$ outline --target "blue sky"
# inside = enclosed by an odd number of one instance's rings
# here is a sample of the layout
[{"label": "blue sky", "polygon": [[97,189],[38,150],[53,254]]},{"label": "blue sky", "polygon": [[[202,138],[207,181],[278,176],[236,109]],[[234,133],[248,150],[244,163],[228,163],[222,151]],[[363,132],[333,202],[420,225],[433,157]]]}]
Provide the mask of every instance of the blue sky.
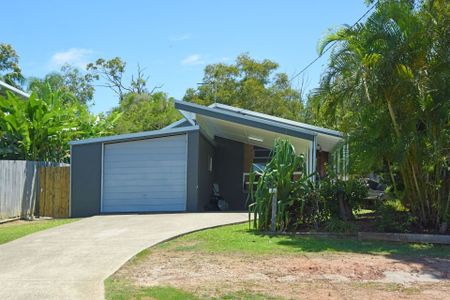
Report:
[{"label": "blue sky", "polygon": [[[2,11],[15,12],[2,14],[3,27],[0,31],[0,43],[11,43],[20,56],[20,62],[25,76],[42,76],[57,69],[66,62],[80,67],[100,57],[107,58],[119,56],[127,62],[128,76],[140,65],[150,77],[148,86],[163,85],[162,90],[180,100],[188,87],[195,87],[202,79],[205,64],[222,62],[231,63],[238,54],[246,52],[258,59],[268,58],[280,64],[280,70],[292,76],[317,56],[317,43],[328,30],[342,24],[352,24],[368,9],[362,0],[320,0],[312,1],[300,0],[194,1],[83,1],[26,1],[16,0],[2,3]],[[306,90],[316,87],[328,57],[323,57],[318,61],[293,84],[298,87],[302,82]],[[96,113],[109,110],[117,104],[117,97],[107,89],[98,87],[91,110]]]}]

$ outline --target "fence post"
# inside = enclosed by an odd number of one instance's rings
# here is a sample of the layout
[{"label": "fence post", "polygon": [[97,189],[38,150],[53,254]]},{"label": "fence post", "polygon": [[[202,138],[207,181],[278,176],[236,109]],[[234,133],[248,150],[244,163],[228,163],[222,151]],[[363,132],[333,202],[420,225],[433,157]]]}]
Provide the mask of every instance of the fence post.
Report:
[{"label": "fence post", "polygon": [[272,194],[272,206],[271,225],[271,232],[274,233],[275,233],[276,229],[276,222],[277,204],[277,189],[275,188],[270,188],[269,191],[270,194]]}]

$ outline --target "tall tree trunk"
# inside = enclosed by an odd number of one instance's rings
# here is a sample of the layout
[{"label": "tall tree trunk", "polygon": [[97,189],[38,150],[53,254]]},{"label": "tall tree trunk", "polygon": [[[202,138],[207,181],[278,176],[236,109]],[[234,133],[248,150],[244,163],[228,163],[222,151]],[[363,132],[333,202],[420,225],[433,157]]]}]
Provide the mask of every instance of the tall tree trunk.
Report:
[{"label": "tall tree trunk", "polygon": [[387,162],[387,164],[390,177],[394,190],[394,194],[397,196],[398,195],[398,191],[397,184],[396,184],[392,169],[391,163],[388,159]]}]

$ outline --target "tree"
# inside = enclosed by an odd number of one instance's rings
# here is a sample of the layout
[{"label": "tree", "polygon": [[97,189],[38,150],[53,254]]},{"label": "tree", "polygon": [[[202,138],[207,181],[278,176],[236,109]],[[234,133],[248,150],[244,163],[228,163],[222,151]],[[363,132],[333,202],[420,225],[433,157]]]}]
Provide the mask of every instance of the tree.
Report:
[{"label": "tree", "polygon": [[0,44],[0,80],[4,81],[9,84],[16,87],[20,87],[22,82],[23,84],[24,78],[21,72],[21,69],[19,65],[19,57],[14,49],[11,45],[7,44]]},{"label": "tree", "polygon": [[37,95],[43,97],[42,92],[46,90],[46,86],[49,85],[53,91],[62,91],[62,94],[66,96],[65,102],[66,101],[76,100],[82,104],[86,104],[92,101],[95,89],[92,83],[94,78],[93,78],[92,74],[82,74],[79,69],[66,64],[61,68],[60,72],[54,72],[46,75],[43,79],[33,78],[29,80],[28,90],[37,93]]},{"label": "tree", "polygon": [[72,140],[100,136],[110,134],[112,127],[117,119],[117,112],[107,117],[102,115],[98,116],[91,115],[86,105],[75,102],[64,102],[65,96],[62,91],[52,91],[48,84],[47,89],[43,90],[40,97],[34,91],[27,100],[8,92],[6,97],[0,96],[0,159],[20,159],[46,161],[69,161],[70,155],[68,142]]},{"label": "tree", "polygon": [[268,60],[257,61],[246,54],[238,56],[234,64],[226,64],[220,63],[206,66],[204,71],[203,84],[195,89],[188,89],[184,97],[185,101],[193,102],[206,105],[216,102],[261,112],[294,120],[301,120],[302,116],[303,102],[302,104],[300,93],[292,88],[288,76],[283,73],[275,73],[278,67],[275,62]]},{"label": "tree", "polygon": [[[380,1],[375,12],[363,24],[342,28],[327,36],[320,45],[320,52],[329,44],[336,42],[326,71],[309,107],[326,122],[333,122],[336,127],[349,133],[353,167],[356,171],[363,172],[386,166],[396,194],[415,215],[423,226],[437,227],[449,219],[450,199],[449,189],[450,179],[450,126],[450,87],[450,34],[449,3],[441,0],[419,2],[399,1]],[[394,175],[398,172],[401,181],[396,180]]]},{"label": "tree", "polygon": [[168,98],[166,94],[161,92],[159,92],[152,94],[136,94],[132,93],[126,94],[118,107],[113,109],[113,113],[120,113],[121,115],[114,128],[114,132],[118,134],[123,133],[136,132],[160,129],[181,118],[181,116],[174,106],[173,98]]},{"label": "tree", "polygon": [[148,77],[145,76],[139,65],[136,76],[132,74],[130,84],[124,83],[124,77],[126,69],[126,63],[119,57],[115,57],[115,58],[108,60],[101,58],[97,59],[94,63],[88,63],[87,68],[91,73],[94,79],[103,81],[98,85],[109,88],[117,94],[121,102],[127,93],[138,94],[151,94],[161,87],[154,87],[150,92],[147,88],[147,83]]}]

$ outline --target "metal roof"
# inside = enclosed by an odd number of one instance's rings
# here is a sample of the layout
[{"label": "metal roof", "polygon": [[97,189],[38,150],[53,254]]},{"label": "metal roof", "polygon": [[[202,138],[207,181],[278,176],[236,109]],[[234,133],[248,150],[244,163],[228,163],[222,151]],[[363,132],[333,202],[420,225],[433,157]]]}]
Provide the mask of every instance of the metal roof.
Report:
[{"label": "metal roof", "polygon": [[268,120],[283,124],[292,125],[300,128],[318,133],[335,136],[336,137],[343,137],[343,133],[335,130],[329,129],[308,124],[290,120],[262,113],[252,111],[244,109],[234,107],[218,103],[208,106],[212,108],[216,108],[222,110],[230,111],[244,115],[252,116],[260,118],[266,120]]},{"label": "metal roof", "polygon": [[[213,104],[209,106],[204,106],[193,103],[175,100],[175,107],[179,110],[232,122],[292,136],[308,140],[313,140],[315,136],[319,135],[321,136],[325,135],[336,138],[342,138],[343,134],[338,131],[272,116],[265,114],[221,104]],[[103,143],[133,140],[166,136],[200,129],[199,125],[186,126],[180,127],[186,122],[193,122],[185,114],[183,118],[173,123],[162,129],[158,130],[94,138],[70,142],[69,145],[76,145],[94,143]]]},{"label": "metal roof", "polygon": [[308,140],[313,140],[317,133],[311,130],[302,128],[289,124],[285,124],[255,116],[249,114],[247,115],[233,111],[204,106],[193,103],[175,100],[175,108],[186,111],[207,116],[210,117],[232,122],[253,127],[271,131]]},{"label": "metal roof", "polygon": [[75,145],[95,143],[121,142],[126,141],[137,140],[160,137],[179,134],[191,131],[199,130],[199,126],[187,126],[189,127],[176,128],[162,129],[158,130],[135,133],[124,134],[118,135],[87,139],[83,140],[73,141],[69,142],[70,145]]}]

